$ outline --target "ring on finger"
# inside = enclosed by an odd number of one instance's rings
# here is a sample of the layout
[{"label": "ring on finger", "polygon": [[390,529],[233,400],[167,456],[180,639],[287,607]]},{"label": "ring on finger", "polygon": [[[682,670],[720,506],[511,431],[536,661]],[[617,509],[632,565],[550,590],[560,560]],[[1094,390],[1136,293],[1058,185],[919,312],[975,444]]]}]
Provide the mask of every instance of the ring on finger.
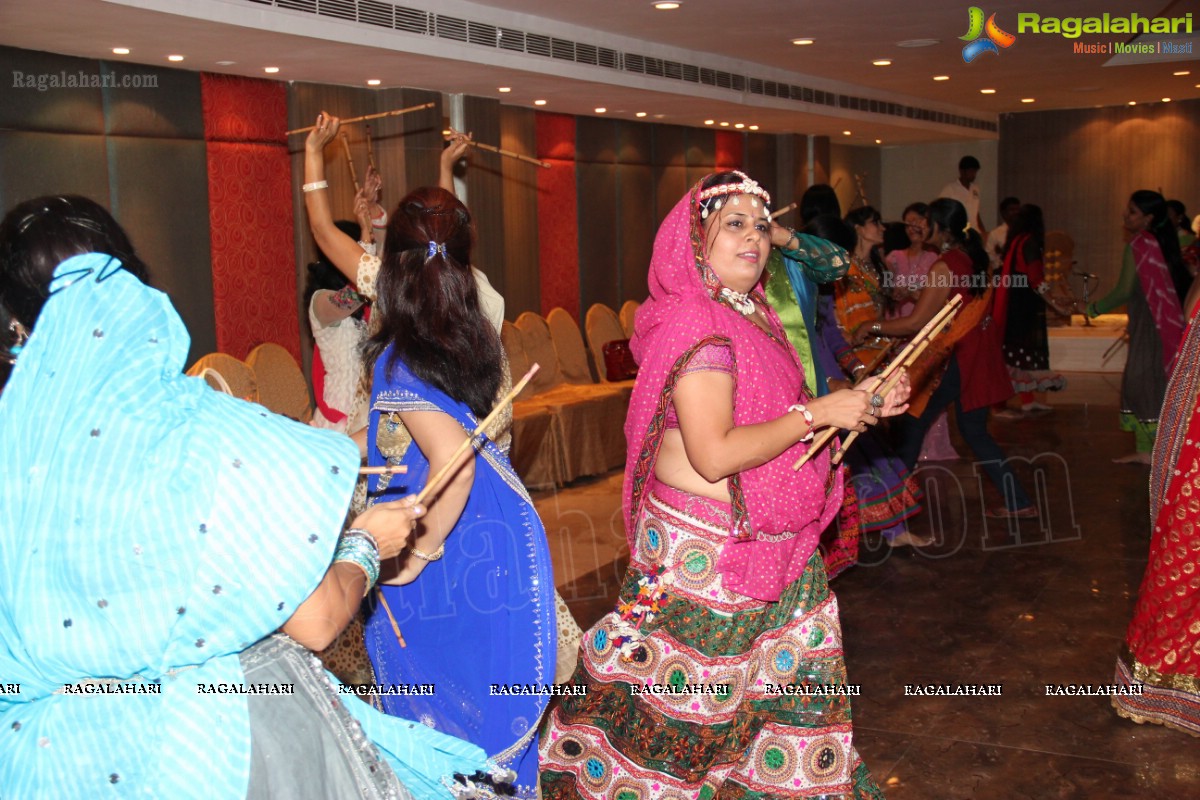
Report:
[{"label": "ring on finger", "polygon": [[[870,402],[873,409],[881,408],[884,404],[884,398],[880,395],[876,393],[871,396]],[[871,413],[874,414],[874,411]]]}]

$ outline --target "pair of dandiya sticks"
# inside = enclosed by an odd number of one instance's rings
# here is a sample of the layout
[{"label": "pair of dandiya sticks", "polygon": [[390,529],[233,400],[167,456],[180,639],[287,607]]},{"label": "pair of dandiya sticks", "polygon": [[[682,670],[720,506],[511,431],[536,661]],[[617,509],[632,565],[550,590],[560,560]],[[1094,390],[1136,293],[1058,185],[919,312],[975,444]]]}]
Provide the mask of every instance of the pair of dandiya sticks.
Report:
[{"label": "pair of dandiya sticks", "polygon": [[[343,119],[341,121],[342,125],[352,124],[381,118],[398,116],[435,107],[436,103],[432,102],[405,108]],[[547,162],[491,145],[468,140],[470,146],[535,165],[540,167],[549,169],[552,165]],[[315,125],[287,131],[288,136],[312,131]],[[444,132],[445,137],[451,135],[454,131]],[[348,144],[347,149],[347,157],[349,158]]]},{"label": "pair of dandiya sticks", "polygon": [[[901,351],[873,380],[873,384],[869,391],[884,398],[894,389],[905,373],[906,369],[912,366],[938,334],[951,324],[962,303],[962,295],[953,295],[943,307],[905,346]],[[814,456],[825,445],[836,436],[838,428],[830,427],[818,434],[806,453],[792,467],[797,471]],[[859,431],[852,431],[832,458],[833,465],[840,464],[847,449],[859,435]]]}]

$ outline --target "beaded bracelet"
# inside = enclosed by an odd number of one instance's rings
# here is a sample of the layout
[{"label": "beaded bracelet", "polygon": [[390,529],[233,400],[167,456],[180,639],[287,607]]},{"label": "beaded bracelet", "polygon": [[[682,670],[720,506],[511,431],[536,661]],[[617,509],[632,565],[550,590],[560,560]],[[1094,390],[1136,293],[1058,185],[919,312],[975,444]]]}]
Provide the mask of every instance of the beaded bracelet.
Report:
[{"label": "beaded bracelet", "polygon": [[808,425],[808,430],[805,436],[798,440],[800,442],[806,442],[811,441],[814,437],[814,418],[811,412],[802,404],[796,404],[788,408],[789,412],[795,411],[801,414]]},{"label": "beaded bracelet", "polygon": [[414,547],[407,548],[408,552],[415,557],[426,562],[433,562],[439,560],[443,557],[445,550],[444,542],[432,553],[426,553]]},{"label": "beaded bracelet", "polygon": [[334,555],[334,561],[352,564],[363,571],[367,579],[364,596],[377,581],[380,569],[379,553],[373,537],[361,535],[366,532],[357,529],[352,529],[342,536]]}]

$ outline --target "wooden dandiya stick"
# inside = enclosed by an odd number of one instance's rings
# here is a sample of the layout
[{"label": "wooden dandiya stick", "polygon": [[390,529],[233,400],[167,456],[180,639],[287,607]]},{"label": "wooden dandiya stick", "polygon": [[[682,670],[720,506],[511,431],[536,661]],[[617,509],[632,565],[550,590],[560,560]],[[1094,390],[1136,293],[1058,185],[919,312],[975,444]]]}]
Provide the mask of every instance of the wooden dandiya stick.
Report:
[{"label": "wooden dandiya stick", "polygon": [[504,396],[490,413],[481,421],[468,438],[463,441],[447,462],[416,496],[415,504],[419,505],[445,482],[452,470],[456,470],[460,465],[460,457],[472,447],[476,437],[483,433],[486,429],[526,386],[541,367],[535,362],[520,381]]},{"label": "wooden dandiya stick", "polygon": [[865,365],[865,374],[869,376],[877,369],[894,345],[896,340],[893,339],[888,341],[884,348],[878,354],[869,364]]},{"label": "wooden dandiya stick", "polygon": [[[437,103],[431,102],[423,104],[396,110],[343,119],[341,121],[341,125],[351,124],[376,119],[394,116],[398,116],[434,107]],[[306,133],[313,130],[316,126],[309,126],[301,128],[286,131],[287,135],[291,135],[301,133]]]},{"label": "wooden dandiya stick", "polygon": [[385,611],[395,635],[401,648],[406,648],[406,643],[403,637],[399,626],[392,612],[381,587],[376,588],[377,597]]},{"label": "wooden dandiya stick", "polygon": [[368,123],[365,128],[368,164],[370,169],[377,169],[374,156],[372,134],[371,126]]},{"label": "wooden dandiya stick", "polygon": [[783,215],[793,210],[798,206],[798,202],[794,202],[789,205],[782,208],[771,213],[769,219],[774,220]]},{"label": "wooden dandiya stick", "polygon": [[347,135],[343,131],[339,137],[342,142],[348,166],[352,179],[356,194],[360,191],[360,187],[351,153]]},{"label": "wooden dandiya stick", "polygon": [[[491,145],[474,141],[470,139],[466,139],[468,145],[483,150],[512,158],[544,168],[548,169],[552,166],[550,163],[518,153]],[[443,131],[443,136],[447,139],[456,132],[452,130]]]},{"label": "wooden dandiya stick", "polygon": [[[945,318],[949,314],[955,313],[962,302],[961,296],[955,294],[946,304],[906,345],[878,377],[880,382],[885,381],[903,365],[920,342],[926,340]],[[826,444],[836,436],[838,428],[830,427],[818,434],[807,451],[793,466],[793,470],[798,470]]]},{"label": "wooden dandiya stick", "polygon": [[407,467],[403,465],[385,465],[374,467],[361,467],[358,472],[361,475],[386,475],[403,474],[407,472]]}]

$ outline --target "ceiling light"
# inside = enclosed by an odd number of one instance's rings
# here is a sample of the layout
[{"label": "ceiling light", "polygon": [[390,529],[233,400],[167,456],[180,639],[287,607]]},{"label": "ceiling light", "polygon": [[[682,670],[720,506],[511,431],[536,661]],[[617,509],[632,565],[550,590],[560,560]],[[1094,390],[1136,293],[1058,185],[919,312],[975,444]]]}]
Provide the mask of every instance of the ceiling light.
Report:
[{"label": "ceiling light", "polygon": [[112,53],[116,55],[130,55],[130,49],[123,47],[117,47],[112,49]]},{"label": "ceiling light", "polygon": [[852,135],[852,132],[849,130],[844,130],[843,133],[843,135],[848,136]]},{"label": "ceiling light", "polygon": [[181,62],[185,59],[183,55],[172,54],[174,55],[168,55],[168,60],[172,62]]},{"label": "ceiling light", "polygon": [[1190,70],[1181,70],[1183,71],[1177,71],[1173,72],[1173,76],[1186,76],[1190,74]]},{"label": "ceiling light", "polygon": [[733,126],[737,129],[741,129],[745,128],[745,124],[743,123],[737,123]]},{"label": "ceiling light", "polygon": [[512,91],[511,87],[505,87],[498,87],[498,92],[503,93],[508,93]]},{"label": "ceiling light", "polygon": [[281,71],[279,67],[272,66],[264,67],[264,72],[268,74],[275,74]]},{"label": "ceiling light", "polygon": [[534,101],[534,105],[539,106],[543,106],[547,104],[547,101],[544,99],[538,99]]},{"label": "ceiling light", "polygon": [[223,66],[231,66],[236,64],[236,61],[226,60],[218,61],[217,60],[216,65]]},{"label": "ceiling light", "polygon": [[947,81],[951,78],[947,75],[937,75],[932,77],[934,81]]},{"label": "ceiling light", "polygon": [[381,79],[369,79],[365,82],[370,86],[377,86],[381,85]]},{"label": "ceiling light", "polygon": [[1136,101],[1129,101],[1127,105],[1132,106],[1136,105]]},{"label": "ceiling light", "polygon": [[606,113],[607,109],[604,107],[598,107],[594,109],[595,113],[600,114]]},{"label": "ceiling light", "polygon": [[876,144],[882,144],[882,140],[877,138],[875,141]]},{"label": "ceiling light", "polygon": [[917,48],[933,46],[940,44],[940,40],[928,38],[923,39],[913,39],[897,42],[897,46],[904,48]]},{"label": "ceiling light", "polygon": [[890,66],[893,62],[889,59],[878,59],[871,62],[875,66]]},{"label": "ceiling light", "polygon": [[800,38],[798,39],[793,39],[792,42],[793,45],[802,46],[812,45],[814,42],[814,40],[810,38]]},{"label": "ceiling light", "polygon": [[992,88],[979,89],[981,94],[995,94],[997,89]]},{"label": "ceiling light", "polygon": [[706,125],[712,125],[716,122],[712,119],[708,119],[704,121],[705,126]]},{"label": "ceiling light", "polygon": [[719,126],[723,127],[727,127],[731,124],[730,123],[726,121],[719,122]]},{"label": "ceiling light", "polygon": [[1171,102],[1171,98],[1169,97],[1165,97],[1161,98],[1161,102],[1167,103]]},{"label": "ceiling light", "polygon": [[662,1],[652,3],[657,10],[674,10],[681,7],[681,2],[671,2]]},{"label": "ceiling light", "polygon": [[1022,98],[1021,101],[1023,103],[1031,103],[1035,102],[1035,98]]},{"label": "ceiling light", "polygon": [[755,131],[759,130],[759,125],[751,125],[747,127],[750,129],[748,130]]},{"label": "ceiling light", "polygon": [[634,115],[638,118],[643,118],[647,116],[647,112],[638,112]]}]

